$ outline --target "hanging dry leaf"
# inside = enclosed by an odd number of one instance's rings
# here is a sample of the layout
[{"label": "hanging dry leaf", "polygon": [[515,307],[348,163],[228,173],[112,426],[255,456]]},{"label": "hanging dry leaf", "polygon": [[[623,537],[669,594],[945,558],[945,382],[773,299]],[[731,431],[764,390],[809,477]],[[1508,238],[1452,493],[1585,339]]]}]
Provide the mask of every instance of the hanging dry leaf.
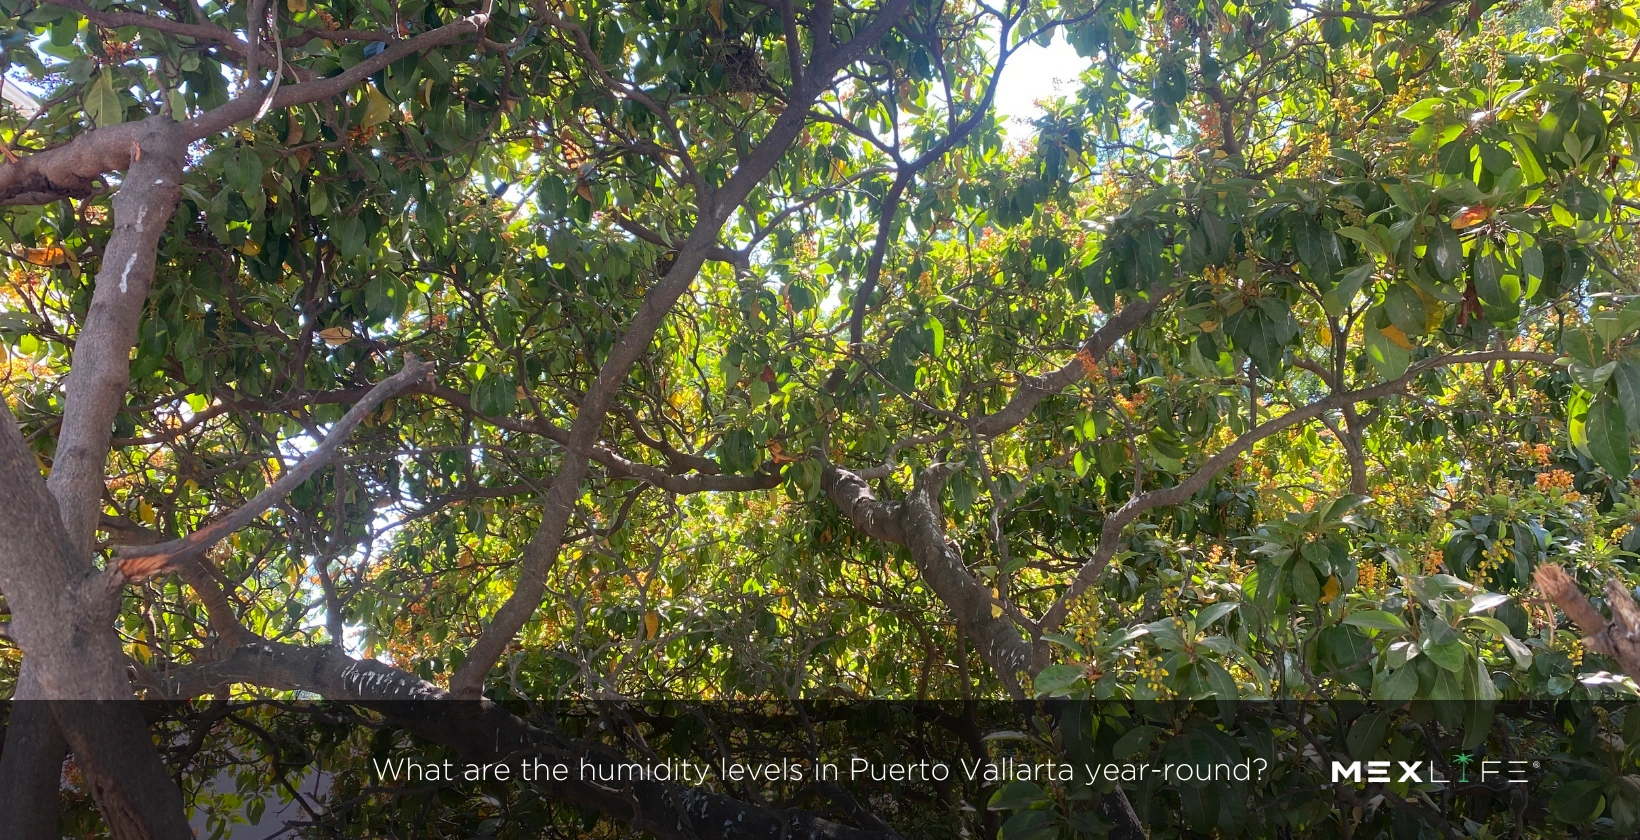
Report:
[{"label": "hanging dry leaf", "polygon": [[645,639],[653,639],[658,636],[660,623],[660,616],[655,612],[652,611],[645,614],[644,619],[645,633]]},{"label": "hanging dry leaf", "polygon": [[1450,224],[1452,229],[1459,230],[1484,222],[1492,215],[1492,208],[1480,204],[1463,210],[1454,216]]},{"label": "hanging dry leaf", "polygon": [[785,451],[779,442],[771,439],[767,443],[767,447],[770,453],[772,461],[777,465],[791,463],[795,462],[799,459]]},{"label": "hanging dry leaf", "polygon": [[40,248],[26,248],[22,250],[22,258],[28,263],[39,266],[53,267],[63,265],[70,261],[67,250],[59,246],[48,246]]},{"label": "hanging dry leaf", "polygon": [[344,345],[353,339],[355,335],[352,330],[344,326],[335,326],[318,331],[319,337],[329,346],[334,347]]}]

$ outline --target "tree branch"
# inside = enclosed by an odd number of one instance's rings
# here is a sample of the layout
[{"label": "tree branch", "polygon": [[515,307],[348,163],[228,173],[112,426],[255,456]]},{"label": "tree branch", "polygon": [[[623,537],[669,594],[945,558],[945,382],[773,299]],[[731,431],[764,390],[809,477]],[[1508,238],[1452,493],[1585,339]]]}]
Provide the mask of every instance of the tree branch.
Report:
[{"label": "tree branch", "polygon": [[1566,614],[1585,635],[1583,643],[1589,649],[1617,660],[1623,671],[1631,677],[1640,676],[1640,608],[1624,584],[1617,578],[1609,578],[1606,584],[1606,601],[1612,613],[1612,621],[1608,622],[1585,596],[1572,578],[1559,565],[1545,564],[1536,567],[1534,578],[1539,591]]},{"label": "tree branch", "polygon": [[[1043,375],[1026,377],[1003,408],[972,421],[968,426],[977,436],[994,437],[1017,426],[1046,397],[1059,392],[1084,376],[1081,359],[1073,358],[1057,369]],[[1099,360],[1120,340],[1137,328],[1170,293],[1167,285],[1158,281],[1149,288],[1142,299],[1133,301],[1111,316],[1087,338],[1081,349],[1087,358]]]},{"label": "tree branch", "polygon": [[228,515],[185,537],[153,545],[124,547],[118,550],[118,562],[110,566],[110,571],[128,581],[140,580],[171,569],[182,562],[200,557],[216,543],[253,521],[329,462],[352,432],[367,416],[389,398],[410,385],[426,378],[432,368],[413,356],[407,356],[403,369],[376,385],[338,421],[315,449],[250,501]]},{"label": "tree branch", "polygon": [[[336,647],[319,648],[261,642],[238,647],[222,660],[160,674],[160,690],[168,699],[181,700],[243,682],[276,690],[313,692],[332,701],[362,704],[417,735],[456,750],[467,762],[492,763],[538,757],[550,763],[601,767],[630,761],[607,746],[538,730],[488,700],[456,701],[451,694],[406,672],[376,661],[353,659]],[[893,832],[858,830],[794,809],[773,809],[743,802],[700,788],[665,782],[636,781],[594,785],[575,776],[565,780],[542,779],[534,784],[549,798],[589,808],[663,840],[690,840],[706,836],[732,840],[765,840],[776,837],[797,840],[890,840]]]},{"label": "tree branch", "polygon": [[1117,550],[1121,532],[1142,513],[1151,509],[1179,504],[1205,487],[1216,475],[1259,441],[1283,430],[1314,419],[1331,410],[1400,392],[1418,376],[1431,369],[1462,364],[1515,360],[1553,364],[1558,357],[1552,354],[1505,350],[1442,355],[1409,368],[1400,378],[1369,387],[1332,395],[1269,420],[1248,431],[1204,462],[1193,474],[1173,486],[1149,491],[1135,496],[1105,520],[1094,555],[1080,569],[1070,585],[1044,615],[1041,625],[1045,633],[1057,629],[1066,617],[1072,604],[1096,581]]},{"label": "tree branch", "polygon": [[[87,317],[76,341],[65,385],[64,413],[48,485],[62,510],[62,522],[74,546],[84,554],[87,567],[106,478],[106,463],[111,444],[113,422],[124,403],[130,375],[130,357],[155,272],[159,242],[178,203],[186,146],[175,122],[166,117],[152,117],[134,125],[140,130],[129,142],[130,167],[113,202],[114,229],[103,252]],[[0,165],[0,177],[13,167]]]},{"label": "tree branch", "polygon": [[[805,85],[794,93],[792,104],[776,119],[762,140],[747,154],[722,186],[707,196],[689,236],[679,248],[670,270],[646,292],[635,317],[610,351],[581,404],[571,428],[563,462],[544,499],[542,521],[525,549],[518,580],[513,592],[486,625],[451,680],[452,691],[462,698],[479,697],[486,676],[516,635],[538,609],[546,588],[547,574],[562,545],[565,532],[581,493],[580,486],[607,414],[632,366],[643,354],[669,312],[698,275],[731,215],[779,162],[803,131],[809,106],[838,71],[884,37],[911,5],[910,0],[890,0],[850,42],[816,57],[803,73]],[[820,44],[825,33],[815,32],[815,43]]]}]

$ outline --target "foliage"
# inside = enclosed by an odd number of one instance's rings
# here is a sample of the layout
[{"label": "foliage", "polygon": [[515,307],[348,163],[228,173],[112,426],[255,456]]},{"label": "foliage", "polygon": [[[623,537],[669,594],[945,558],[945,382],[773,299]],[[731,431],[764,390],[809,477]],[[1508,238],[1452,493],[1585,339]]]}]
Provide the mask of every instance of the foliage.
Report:
[{"label": "foliage", "polygon": [[[239,624],[270,641],[339,645],[445,685],[513,589],[582,408],[600,388],[617,389],[541,604],[484,686],[499,701],[630,698],[744,701],[1063,697],[1202,705],[1142,726],[1096,715],[1067,728],[1100,757],[1212,748],[1230,755],[1301,755],[1298,728],[1236,738],[1197,727],[1235,700],[1305,701],[1330,710],[1315,731],[1341,754],[1403,756],[1418,726],[1329,708],[1352,700],[1549,701],[1554,716],[1445,721],[1466,750],[1502,736],[1568,757],[1551,779],[1543,836],[1640,828],[1636,715],[1600,704],[1636,691],[1529,591],[1533,568],[1554,561],[1585,581],[1638,580],[1633,437],[1640,424],[1640,301],[1634,288],[1639,8],[1631,3],[1172,2],[919,3],[810,105],[800,101],[784,4],[496,3],[483,43],[407,54],[338,99],[286,108],[197,142],[143,316],[110,461],[103,532],[112,546],[192,533],[263,491],[408,352],[436,363],[437,378],[376,410],[336,461],[208,557]],[[0,142],[22,154],[153,113],[195,117],[236,95],[246,68],[205,39],[95,15],[172,13],[170,4],[52,5],[6,0],[6,56],[47,98],[38,118],[6,113]],[[16,263],[0,293],[7,402],[46,467],[54,459],[66,377],[113,220],[101,194],[9,209],[0,235]],[[1128,791],[1155,837],[1297,829],[1499,837],[1519,814],[1482,804],[1440,829],[1418,805],[1340,812],[1313,790],[1255,817],[1189,786]],[[322,80],[409,38],[473,13],[465,4],[286,0],[270,28],[295,76]],[[912,549],[872,535],[830,491],[832,470],[866,475],[878,498],[903,500],[945,464],[936,521],[985,603],[955,601]],[[220,635],[195,587],[168,575],[129,589],[117,622],[129,655],[160,675],[208,662]],[[991,102],[998,73],[1019,48],[1058,37],[1086,61],[1080,85],[1028,127],[1003,125]],[[1010,840],[1108,831],[1064,790],[1003,789],[975,822]],[[601,375],[705,218],[715,252],[629,374]],[[454,837],[477,812],[500,834],[580,811],[499,810],[453,790],[424,817]],[[207,750],[170,755],[182,776],[205,780],[235,751],[260,753],[278,775],[298,765],[226,726]],[[742,202],[716,203],[791,108],[803,127]],[[997,669],[966,632],[999,621],[1043,655],[1024,675]],[[387,798],[355,790],[327,830],[368,833],[393,816]],[[279,743],[357,755],[372,745],[294,726]],[[990,422],[1063,364],[1074,375],[1011,423]],[[244,33],[247,6],[209,3],[186,14]],[[193,801],[224,813],[261,799],[189,783]],[[1140,324],[1106,342],[1089,340],[1131,307],[1147,307]],[[840,10],[831,28],[840,44],[870,17]]]}]

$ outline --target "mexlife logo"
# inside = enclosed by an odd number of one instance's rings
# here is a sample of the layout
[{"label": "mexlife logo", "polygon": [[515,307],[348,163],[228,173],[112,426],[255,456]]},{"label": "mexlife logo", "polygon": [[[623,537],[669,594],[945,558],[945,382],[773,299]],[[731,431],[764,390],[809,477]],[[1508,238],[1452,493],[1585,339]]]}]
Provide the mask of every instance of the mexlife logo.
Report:
[{"label": "mexlife logo", "polygon": [[1454,780],[1443,776],[1435,761],[1371,761],[1331,762],[1331,782],[1436,784],[1443,785],[1452,781],[1468,783],[1470,766],[1479,763],[1479,780],[1483,783],[1499,781],[1509,784],[1526,783],[1526,769],[1532,763],[1522,760],[1484,760],[1477,762],[1470,753],[1458,753],[1451,761],[1459,770],[1459,777]]}]

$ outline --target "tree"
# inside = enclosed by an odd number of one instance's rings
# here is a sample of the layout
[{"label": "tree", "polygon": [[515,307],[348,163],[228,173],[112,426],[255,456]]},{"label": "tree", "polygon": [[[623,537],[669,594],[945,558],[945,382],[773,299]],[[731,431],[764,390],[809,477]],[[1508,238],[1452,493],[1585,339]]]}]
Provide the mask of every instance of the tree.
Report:
[{"label": "tree", "polygon": [[[1554,624],[1517,599],[1542,560],[1569,559],[1593,576],[1622,575],[1629,550],[1637,372],[1632,278],[1634,9],[1436,2],[955,4],[888,0],[868,9],[818,3],[322,5],[33,4],[12,5],[8,56],[48,88],[40,115],[11,117],[0,181],[14,260],[4,324],[11,354],[0,478],[14,503],[1,511],[0,584],[20,656],[14,698],[104,702],[105,714],[18,703],[0,757],[5,836],[54,836],[65,750],[114,836],[178,837],[207,793],[171,783],[191,759],[157,752],[133,693],[176,700],[300,692],[378,707],[387,722],[472,758],[515,748],[613,763],[606,744],[530,727],[520,696],[810,696],[1151,699],[1592,697]],[[810,813],[662,783],[625,795],[571,783],[541,793],[659,836],[690,836],[682,814],[740,836],[882,836],[893,828],[842,794]],[[1028,144],[1012,144],[992,100],[1010,58],[1058,37],[1088,61],[1078,93],[1047,104]],[[1180,794],[1184,817],[1113,787],[1098,811],[1121,832],[1174,819],[1203,830],[1219,813]],[[1074,826],[1071,804],[1043,794],[1008,798],[1004,835]],[[1225,831],[1321,825],[1315,798]],[[1608,817],[1633,830],[1640,796],[1608,780]],[[1576,825],[1606,810],[1567,794],[1550,812]],[[430,711],[448,697],[483,702],[470,720]],[[1407,799],[1397,811],[1447,832],[1439,815]]]}]

